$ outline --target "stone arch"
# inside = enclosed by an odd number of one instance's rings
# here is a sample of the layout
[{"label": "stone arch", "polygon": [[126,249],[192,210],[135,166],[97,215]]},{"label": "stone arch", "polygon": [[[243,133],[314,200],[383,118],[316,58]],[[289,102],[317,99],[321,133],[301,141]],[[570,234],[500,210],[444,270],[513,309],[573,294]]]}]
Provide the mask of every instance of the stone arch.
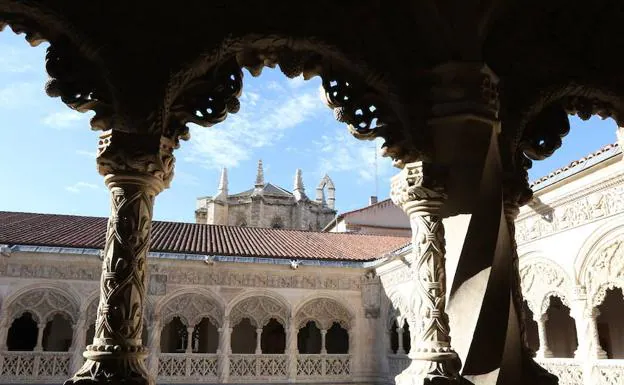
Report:
[{"label": "stone arch", "polygon": [[349,311],[347,307],[339,300],[327,296],[319,297],[318,296],[305,301],[300,305],[295,313],[295,325],[298,329],[304,327],[307,323],[311,321],[315,322],[320,329],[328,330],[334,322],[339,323],[345,330],[351,330],[354,318],[353,313]]},{"label": "stone arch", "polygon": [[624,218],[620,218],[617,222],[604,225],[597,229],[587,240],[577,255],[575,262],[576,278],[579,284],[585,286],[588,298],[592,307],[597,306],[604,300],[607,290],[616,287],[624,289]]},{"label": "stone arch", "polygon": [[203,318],[208,318],[212,323],[218,327],[222,326],[224,313],[224,305],[220,298],[207,290],[196,290],[185,289],[176,291],[161,300],[155,309],[154,313],[161,317],[162,325],[165,325],[177,317],[187,326],[199,324]]},{"label": "stone arch", "polygon": [[226,313],[230,321],[230,327],[233,327],[243,319],[247,317],[256,328],[260,328],[267,324],[273,317],[282,324],[285,328],[288,326],[290,318],[290,306],[287,300],[281,296],[275,293],[267,291],[254,291],[244,293],[235,298],[228,307]]},{"label": "stone arch", "polygon": [[[321,180],[318,185],[316,189],[316,201],[320,203],[325,203],[326,201],[328,207],[332,209],[335,207],[335,186],[331,178],[326,174]],[[327,189],[327,197],[325,200],[325,189]]]},{"label": "stone arch", "polygon": [[535,314],[545,314],[550,306],[551,298],[555,297],[559,298],[564,305],[571,309],[571,305],[567,297],[558,291],[551,291],[546,293],[541,303],[539,308],[540,312]]},{"label": "stone arch", "polygon": [[27,312],[31,313],[38,323],[46,322],[55,315],[59,314],[69,319],[71,323],[75,324],[79,317],[79,305],[78,296],[73,294],[68,287],[62,285],[50,286],[32,285],[15,292],[7,302],[7,318],[10,322]]},{"label": "stone arch", "polygon": [[[166,89],[159,125],[167,130],[170,120],[181,122],[182,127],[191,122],[203,126],[211,126],[225,120],[228,113],[237,113],[240,107],[239,97],[242,91],[242,68],[246,69],[254,76],[259,76],[265,66],[274,67],[279,64],[281,71],[290,79],[302,74],[306,80],[318,75],[322,79],[327,104],[333,109],[338,120],[347,124],[354,136],[364,139],[382,137],[388,140],[392,137],[394,143],[410,141],[415,134],[408,129],[410,116],[395,87],[386,81],[384,73],[376,71],[364,61],[349,57],[343,49],[326,43],[320,38],[294,38],[288,35],[254,33],[227,37],[217,46],[212,45],[199,55],[197,59],[171,76]],[[388,146],[388,156],[400,157],[398,146]],[[182,129],[175,133],[165,133],[188,139],[188,129]]]},{"label": "stone arch", "polygon": [[528,256],[519,259],[519,269],[521,280],[522,295],[526,299],[528,307],[536,316],[544,313],[548,307],[550,296],[554,295],[562,299],[563,302],[569,304],[567,298],[572,288],[571,279],[562,267],[553,261],[549,259],[539,256]]},{"label": "stone arch", "polygon": [[[93,43],[84,33],[60,14],[54,10],[41,4],[0,0],[0,31],[8,25],[17,34],[24,33],[26,41],[34,47],[45,41],[50,43],[45,67],[51,79],[46,86],[46,93],[52,97],[61,97],[62,101],[71,108],[80,112],[85,112],[89,110],[96,112],[96,116],[91,119],[91,124],[94,129],[108,130],[110,116],[100,116],[98,112],[109,111],[115,107],[116,87],[112,86],[104,56],[102,47]],[[73,62],[72,68],[79,68],[80,71],[69,74],[66,68],[66,62]]]}]

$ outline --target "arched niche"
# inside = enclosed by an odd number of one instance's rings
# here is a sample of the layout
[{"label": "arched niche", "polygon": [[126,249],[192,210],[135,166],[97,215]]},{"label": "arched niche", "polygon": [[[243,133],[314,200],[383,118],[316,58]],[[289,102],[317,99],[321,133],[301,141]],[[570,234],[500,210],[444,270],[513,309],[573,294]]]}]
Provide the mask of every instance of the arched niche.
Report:
[{"label": "arched niche", "polygon": [[257,329],[253,322],[250,318],[244,317],[237,322],[232,329],[231,340],[231,352],[234,354],[252,354],[256,352]]},{"label": "arched niche", "polygon": [[338,322],[333,322],[331,326],[327,331],[326,340],[326,349],[328,354],[349,354],[349,334],[348,330],[344,328],[342,324]]},{"label": "arched niche", "polygon": [[63,313],[56,313],[48,321],[43,331],[42,347],[44,351],[68,351],[72,345],[73,333],[72,323],[68,315]]},{"label": "arched niche", "polygon": [[37,343],[38,331],[38,321],[31,312],[24,312],[18,317],[14,319],[8,330],[6,345],[8,351],[33,351]]},{"label": "arched niche", "polygon": [[314,321],[321,330],[329,330],[335,322],[339,324],[346,330],[350,330],[353,318],[352,314],[342,304],[335,300],[330,298],[315,298],[305,302],[298,310],[295,315],[295,321],[296,325],[299,329],[304,326],[310,321]]},{"label": "arched niche", "polygon": [[229,313],[230,324],[232,328],[244,319],[248,319],[253,327],[257,328],[261,328],[265,325],[272,319],[274,319],[284,326],[289,325],[289,317],[290,311],[286,302],[273,296],[263,295],[256,295],[243,298],[234,302]]},{"label": "arched niche", "polygon": [[527,305],[534,314],[539,315],[543,314],[546,310],[548,305],[547,302],[551,294],[564,298],[566,298],[571,291],[572,281],[563,268],[553,261],[543,257],[524,257],[520,259],[519,269],[521,280],[521,286],[523,298],[527,301]]},{"label": "arched niche", "polygon": [[597,230],[593,235],[589,237],[585,245],[579,252],[576,264],[578,266],[578,280],[581,285],[585,286],[590,306],[595,307],[602,303],[609,288],[618,287],[624,287],[624,276],[622,273],[624,270],[624,224],[616,225]]},{"label": "arched niche", "polygon": [[284,354],[286,347],[286,338],[285,327],[277,319],[272,318],[262,327],[261,342],[261,350],[262,354]]},{"label": "arched niche", "polygon": [[553,354],[553,357],[562,358],[573,358],[578,345],[576,326],[574,319],[570,315],[570,306],[561,298],[555,295],[550,295],[545,302],[547,319],[545,325],[548,345]]},{"label": "arched niche", "polygon": [[205,318],[209,319],[211,323],[217,327],[221,327],[224,313],[222,303],[214,297],[207,294],[191,293],[177,293],[166,299],[162,303],[156,310],[159,313],[164,325],[170,322],[175,317],[179,317],[182,322],[188,326],[194,326],[200,323]]},{"label": "arched niche", "polygon": [[188,333],[187,326],[180,317],[174,316],[164,326],[161,332],[160,345],[161,343],[160,350],[163,353],[183,353],[187,351],[188,337]]},{"label": "arched niche", "polygon": [[298,352],[301,354],[321,354],[322,341],[321,332],[320,330],[314,321],[308,321],[304,326],[298,329],[297,340]]},{"label": "arched niche", "polygon": [[39,322],[47,322],[57,314],[64,314],[70,321],[72,325],[75,324],[79,311],[79,307],[76,301],[73,300],[71,295],[56,288],[33,288],[18,294],[14,299],[10,300],[8,307],[8,316],[12,319],[18,318],[25,312],[29,312],[34,315]]},{"label": "arched niche", "polygon": [[193,352],[200,353],[209,353],[213,354],[217,352],[219,341],[218,327],[208,318],[203,318],[194,328],[192,341],[193,343]]},{"label": "arched niche", "polygon": [[604,299],[598,307],[599,314],[597,318],[597,326],[600,344],[605,351],[609,359],[624,359],[624,324],[622,321],[624,318],[624,297],[622,288],[616,287],[607,290]]}]

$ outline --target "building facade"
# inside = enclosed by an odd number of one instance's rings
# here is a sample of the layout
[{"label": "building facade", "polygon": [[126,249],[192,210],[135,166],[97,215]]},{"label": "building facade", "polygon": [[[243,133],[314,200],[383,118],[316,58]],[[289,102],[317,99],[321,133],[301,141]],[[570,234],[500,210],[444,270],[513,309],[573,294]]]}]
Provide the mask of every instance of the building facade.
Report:
[{"label": "building facade", "polygon": [[253,188],[243,192],[234,194],[228,194],[228,187],[227,170],[223,168],[220,180],[217,195],[198,198],[195,213],[196,223],[201,223],[221,225],[308,230],[320,230],[336,217],[335,203],[335,187],[333,182],[327,175],[322,178],[316,190],[315,198],[311,199],[306,195],[301,170],[296,170],[292,192],[264,181],[263,163],[259,160],[255,184]]},{"label": "building facade", "polygon": [[[401,381],[412,361],[407,355],[418,342],[412,331],[421,329],[420,320],[410,316],[410,305],[421,288],[411,277],[429,270],[417,270],[412,247],[401,225],[407,219],[387,200],[341,215],[325,232],[154,222],[142,340],[153,354],[147,359],[147,368],[159,383],[231,383],[278,382],[388,384]],[[620,146],[612,144],[533,183],[534,199],[521,209],[515,224],[525,321],[523,333],[536,361],[558,376],[561,385],[617,385],[624,380],[624,168]],[[105,219],[17,213],[0,213],[0,250],[0,383],[46,383],[62,381],[83,365],[82,351],[93,341],[99,297],[99,280]],[[446,230],[446,282],[454,282],[462,270],[460,259],[464,237],[469,231],[466,215],[443,219]],[[462,329],[461,318],[449,318],[449,332],[463,363],[468,353],[457,331]],[[469,313],[461,308],[466,293],[460,288],[449,290],[447,311]],[[71,223],[81,224],[81,232],[67,233]],[[370,235],[381,227],[383,235]]]}]

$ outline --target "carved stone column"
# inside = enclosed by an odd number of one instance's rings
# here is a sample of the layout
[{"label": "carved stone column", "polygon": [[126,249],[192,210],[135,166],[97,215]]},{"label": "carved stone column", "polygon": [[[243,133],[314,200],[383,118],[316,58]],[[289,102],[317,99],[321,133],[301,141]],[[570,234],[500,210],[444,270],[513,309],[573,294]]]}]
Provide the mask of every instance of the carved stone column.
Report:
[{"label": "carved stone column", "polygon": [[148,338],[147,347],[151,355],[148,358],[148,370],[150,374],[153,378],[156,378],[158,374],[159,357],[161,350],[161,345],[160,347],[162,329],[161,320],[159,316],[155,316],[152,321],[150,325],[148,325]]},{"label": "carved stone column", "polygon": [[188,354],[193,352],[193,336],[194,328],[193,326],[189,326],[186,330],[187,330],[187,334],[186,351],[184,351]]},{"label": "carved stone column", "polygon": [[[392,179],[391,195],[393,202],[404,210],[409,217],[412,230],[412,245],[413,249],[408,261],[414,283],[414,296],[408,310],[408,316],[421,320],[415,329],[411,331],[412,343],[409,356],[413,360],[408,369],[397,377],[397,384],[424,384],[433,381],[437,383],[458,383],[460,363],[458,357],[451,347],[448,317],[445,311],[446,296],[445,248],[444,228],[440,211],[445,199],[442,182],[443,174],[441,169],[431,163],[423,162],[407,163],[403,170]],[[402,332],[398,339],[402,340]]]},{"label": "carved stone column", "polygon": [[0,316],[0,352],[7,350],[7,346],[6,344],[8,335],[8,331],[11,323],[12,321],[7,316],[7,312],[5,311],[4,310]]},{"label": "carved stone column", "polygon": [[38,330],[36,346],[34,347],[34,351],[43,351],[42,340],[43,342],[43,335],[46,325],[45,321],[40,323],[38,323]]},{"label": "carved stone column", "polygon": [[572,302],[571,316],[574,318],[576,326],[578,343],[578,347],[575,353],[575,358],[581,360],[587,360],[606,359],[607,355],[600,345],[597,327],[597,319],[599,312],[597,308],[592,306],[588,301],[585,288],[581,286],[574,287],[574,296]]},{"label": "carved stone column", "polygon": [[224,383],[228,382],[229,374],[229,355],[231,351],[231,344],[230,339],[233,328],[229,327],[230,323],[228,318],[225,318],[224,322],[222,327],[218,329],[219,333],[219,345],[218,349],[219,359],[219,376],[220,382]]},{"label": "carved stone column", "polygon": [[397,333],[398,339],[398,345],[396,354],[405,354],[407,353],[404,348],[403,338],[404,330],[402,326],[399,326],[395,328]]},{"label": "carved stone column", "polygon": [[[298,332],[297,326],[293,323],[291,324],[288,329],[286,336],[286,352],[288,356],[288,378],[291,382],[295,380],[297,373],[298,348],[297,344]],[[291,322],[294,323],[293,318],[291,318]]]},{"label": "carved stone column", "polygon": [[327,354],[326,345],[326,340],[327,330],[323,329],[321,331],[320,329],[321,339],[321,349],[320,353],[323,354]]},{"label": "carved stone column", "polygon": [[154,384],[145,367],[146,349],[142,346],[143,312],[146,295],[146,258],[149,249],[153,207],[155,196],[166,188],[173,175],[173,149],[175,145],[169,138],[124,133],[116,131],[107,131],[100,138],[97,160],[98,169],[110,191],[111,197],[111,212],[108,223],[100,284],[100,295],[93,343],[87,346],[84,356],[87,360],[83,366],[65,385],[95,383]]},{"label": "carved stone column", "polygon": [[547,314],[543,314],[540,316],[535,316],[534,319],[537,323],[538,327],[539,349],[536,353],[537,358],[550,358],[554,356],[548,345],[548,341],[546,329],[546,322],[548,318]]},{"label": "carved stone column", "polygon": [[77,324],[72,325],[73,329],[72,346],[69,350],[73,352],[71,363],[70,365],[72,372],[77,372],[83,364],[83,358],[82,354],[85,348],[86,332],[86,320],[83,315],[76,323]]},{"label": "carved stone column", "polygon": [[262,333],[263,329],[261,328],[257,328],[256,331],[256,345],[255,354],[262,354],[261,341]]}]

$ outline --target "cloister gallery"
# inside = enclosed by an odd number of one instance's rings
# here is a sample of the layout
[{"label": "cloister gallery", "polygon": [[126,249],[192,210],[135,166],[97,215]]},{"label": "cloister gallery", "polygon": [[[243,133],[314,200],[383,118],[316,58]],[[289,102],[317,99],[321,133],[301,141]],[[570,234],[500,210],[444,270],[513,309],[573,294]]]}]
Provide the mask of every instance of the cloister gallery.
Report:
[{"label": "cloister gallery", "polygon": [[[165,374],[181,373],[174,367],[185,366],[184,381],[192,381],[192,369],[212,374],[211,357],[189,359],[156,351],[215,349],[203,337],[218,334],[221,357],[239,348],[248,353],[255,337],[254,357],[222,359],[217,365],[219,377],[254,372],[296,381],[302,367],[322,382],[334,382],[332,375],[348,373],[348,382],[382,382],[384,361],[370,358],[388,349],[383,297],[401,313],[396,344],[398,353],[410,346],[396,383],[555,384],[558,379],[534,361],[523,322],[523,303],[515,223],[520,207],[530,202],[540,207],[540,216],[521,213],[518,237],[528,236],[527,249],[542,235],[576,225],[621,206],[595,192],[575,208],[550,211],[533,200],[526,173],[532,162],[552,155],[569,129],[568,115],[609,117],[622,127],[624,76],[619,62],[605,52],[619,52],[624,44],[620,25],[624,4],[615,0],[600,0],[588,5],[559,1],[394,1],[314,1],[301,8],[282,2],[178,2],[38,1],[0,0],[0,24],[24,35],[29,44],[49,43],[45,66],[50,78],[45,91],[77,111],[93,111],[92,129],[101,130],[96,165],[110,191],[111,213],[107,224],[93,224],[102,253],[101,269],[95,267],[90,246],[71,250],[72,259],[91,267],[76,269],[65,260],[66,249],[46,251],[23,240],[26,249],[11,250],[3,279],[23,282],[24,277],[49,277],[49,286],[34,292],[27,288],[3,300],[3,322],[7,343],[30,347],[33,341],[15,341],[9,329],[38,330],[34,349],[72,346],[78,350],[87,337],[72,338],[59,309],[75,324],[72,333],[87,332],[87,309],[94,307],[82,297],[100,275],[93,341],[85,346],[83,366],[74,359],[67,384],[115,383],[152,384],[166,362]],[[359,242],[318,240],[308,245],[353,244],[348,251],[316,248],[309,261],[357,262],[352,269],[320,263],[300,280],[289,264],[269,263],[243,265],[234,252],[224,253],[226,267],[218,257],[210,273],[200,274],[198,267],[164,267],[195,262],[168,257],[147,258],[149,249],[158,251],[159,224],[151,225],[154,198],[174,180],[174,152],[189,135],[188,123],[211,127],[239,110],[244,68],[257,77],[265,66],[278,67],[287,77],[321,77],[326,103],[357,139],[384,138],[383,151],[401,171],[392,181],[392,199],[410,218],[413,237],[402,258],[386,254],[394,247],[379,239]],[[601,357],[618,351],[612,338],[599,350],[601,322],[610,319],[609,311],[595,311],[617,300],[615,287],[621,275],[618,230],[589,248],[589,266],[575,266],[574,271],[545,264],[548,279],[531,279],[534,269],[521,270],[531,283],[525,292],[542,338],[541,355],[569,354],[575,343],[562,347],[553,343],[552,323],[572,330],[565,307],[570,308],[577,327],[579,351]],[[65,358],[41,360],[46,351],[31,356],[10,358],[19,367],[57,374]],[[273,232],[244,236],[264,258],[285,255],[260,249]],[[384,268],[365,265],[381,256],[388,258],[387,269],[397,266],[397,281],[384,282]],[[270,339],[279,347],[283,337],[287,357],[256,355]],[[79,233],[80,218],[65,217],[59,226],[64,235]],[[600,381],[620,382],[610,368],[599,368]],[[192,283],[221,289],[188,292],[177,286]],[[320,356],[293,358],[296,345],[305,352],[320,350]],[[289,297],[271,288],[291,285]],[[174,240],[168,247],[194,247],[205,243],[177,244]],[[235,288],[254,286],[254,293],[241,293]],[[533,293],[549,289],[541,301]],[[586,384],[594,371],[583,369]],[[579,376],[574,368],[558,374]],[[186,230],[207,237],[196,226]],[[547,258],[535,249],[530,258]],[[565,245],[579,246],[577,235]],[[325,269],[340,269],[332,278]],[[328,291],[322,297],[309,289]],[[149,339],[143,346],[144,325]],[[272,273],[283,268],[285,276]],[[221,255],[217,252],[188,254]]]}]

